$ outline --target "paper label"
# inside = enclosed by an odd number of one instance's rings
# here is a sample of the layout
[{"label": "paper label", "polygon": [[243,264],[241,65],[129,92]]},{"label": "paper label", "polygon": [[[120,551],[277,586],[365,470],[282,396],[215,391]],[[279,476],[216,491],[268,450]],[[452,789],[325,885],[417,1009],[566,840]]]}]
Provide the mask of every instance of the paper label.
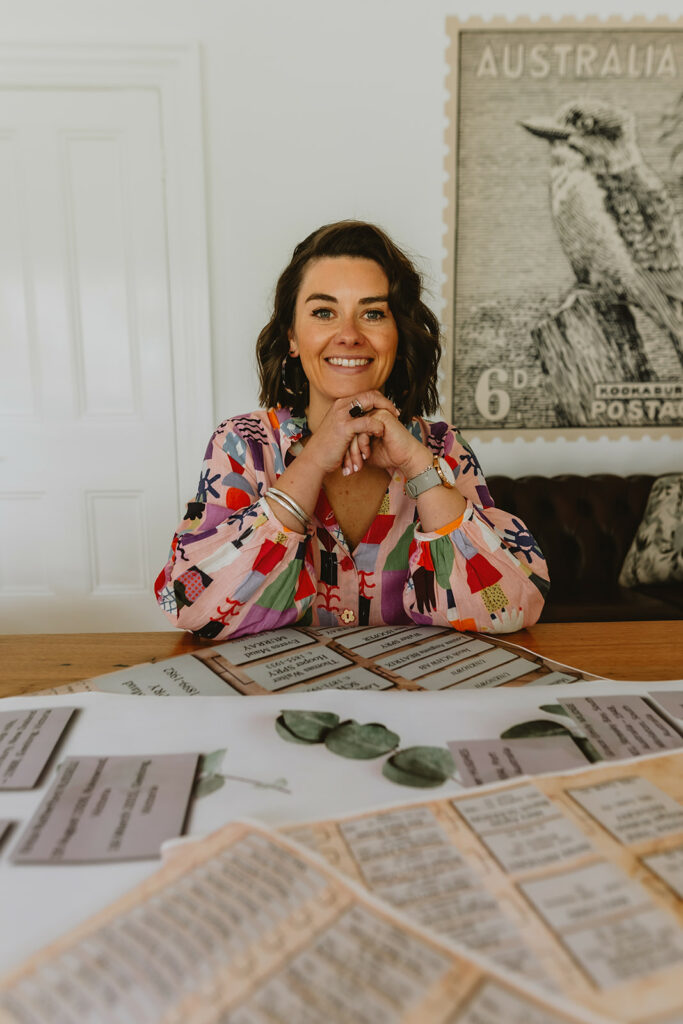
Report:
[{"label": "paper label", "polygon": [[[463,673],[459,673],[461,681],[457,684],[459,689],[473,689],[500,686],[533,671],[537,668],[536,663],[524,658],[514,657],[504,663],[501,657],[494,658],[492,652],[476,660],[479,665],[503,664],[501,668],[495,668],[491,671],[479,672],[471,678],[463,680]],[[496,654],[501,654],[504,649],[499,648]]]},{"label": "paper label", "polygon": [[614,864],[602,861],[568,871],[521,884],[520,888],[556,933],[560,933],[575,927],[583,927],[586,923],[645,906],[650,902],[646,891],[638,884],[632,881]]},{"label": "paper label", "polygon": [[562,817],[558,817],[521,829],[488,834],[481,837],[483,841],[504,870],[511,874],[529,871],[561,863],[592,851],[593,847],[572,821]]},{"label": "paper label", "polygon": [[508,791],[479,798],[453,801],[453,805],[479,836],[504,870],[511,874],[556,864],[592,851],[593,847],[583,834],[571,820],[561,815],[550,799],[531,786],[521,786]]},{"label": "paper label", "polygon": [[[315,626],[317,627],[310,627],[310,632],[317,637],[320,636],[329,639],[336,639],[342,636],[349,636],[355,634],[362,633],[373,627],[355,627],[345,626],[323,627]],[[400,629],[410,627],[394,627]]]},{"label": "paper label", "polygon": [[0,712],[0,790],[13,789],[29,789],[35,786],[74,712],[75,708],[37,708],[27,711]]},{"label": "paper label", "polygon": [[616,865],[600,862],[547,878],[521,884],[521,889],[587,973],[600,988],[607,988],[683,961],[683,939],[673,917],[654,905],[643,887],[628,878]]},{"label": "paper label", "polygon": [[353,821],[340,822],[339,829],[370,890],[420,923],[469,947],[485,953],[496,961],[538,978],[544,976],[540,964],[521,936],[515,922],[504,913],[495,897],[488,891],[479,876],[450,842],[430,808],[416,807],[409,810],[388,811]]},{"label": "paper label", "polygon": [[[365,646],[373,646],[378,642],[394,639],[394,646],[401,646],[406,635],[412,634],[416,631],[407,626],[386,626],[384,627],[365,627],[350,631],[332,631],[332,637],[339,645],[354,651]],[[420,637],[413,637],[414,641]]]},{"label": "paper label", "polygon": [[567,673],[558,671],[554,671],[542,676],[538,677],[525,685],[530,686],[549,686],[575,682],[580,678],[575,675],[571,675]]},{"label": "paper label", "polygon": [[653,839],[683,831],[683,807],[647,779],[636,776],[626,776],[592,786],[568,790],[573,799],[578,803],[619,841],[628,844]]},{"label": "paper label", "polygon": [[651,692],[647,695],[654,700],[673,718],[683,721],[683,692],[679,690],[674,691],[657,691]]},{"label": "paper label", "polygon": [[[408,679],[414,679],[431,671],[441,664],[447,664],[469,654],[469,644],[482,642],[460,635],[449,634],[444,637],[399,653],[378,659],[377,664],[382,668]],[[445,655],[444,659],[438,659],[432,668],[432,659],[440,655]]]},{"label": "paper label", "polygon": [[566,1024],[566,1018],[558,1016],[547,1009],[534,1004],[519,994],[511,991],[494,981],[487,981],[478,988],[474,997],[462,1011],[457,1011],[445,1024],[522,1024]]},{"label": "paper label", "polygon": [[621,759],[683,747],[683,738],[639,696],[593,696],[584,698],[565,699],[558,701],[582,727],[593,744],[605,759]]},{"label": "paper label", "polygon": [[[480,674],[485,671],[515,660],[516,656],[512,653],[502,648],[495,648],[477,657],[471,657],[432,674],[420,680],[420,685],[429,690],[439,690],[455,685]],[[471,645],[467,645],[470,649],[467,654],[474,654],[473,645],[480,642],[476,641]]]},{"label": "paper label", "polygon": [[298,687],[295,692],[324,690],[333,688],[343,690],[381,690],[390,689],[394,686],[392,682],[362,667],[358,667],[341,673],[330,676],[322,680]]},{"label": "paper label", "polygon": [[648,910],[644,909],[613,921],[606,921],[594,927],[563,936],[564,943],[594,982],[601,988],[610,988],[638,978],[645,978],[660,970],[683,963],[683,944],[680,931],[675,922],[664,910],[654,907]]},{"label": "paper label", "polygon": [[159,857],[161,843],[181,834],[198,760],[198,754],[169,754],[165,755],[102,757],[70,757],[63,762],[56,778],[25,829],[10,859],[17,863],[63,863]]},{"label": "paper label", "polygon": [[556,817],[557,811],[553,802],[532,784],[516,786],[493,794],[452,801],[452,805],[459,814],[463,816],[473,830],[480,835],[493,830],[503,828],[512,828]]},{"label": "paper label", "polygon": [[446,627],[423,627],[407,628],[388,627],[384,629],[374,629],[364,630],[347,638],[341,636],[337,638],[337,643],[355,652],[359,657],[368,658],[373,658],[386,653],[426,639],[431,636],[443,633]]},{"label": "paper label", "polygon": [[305,633],[292,629],[284,628],[280,630],[271,630],[266,633],[228,641],[211,648],[211,654],[221,655],[232,664],[236,666],[306,646],[315,643],[314,639]]},{"label": "paper label", "polygon": [[402,1019],[449,970],[449,960],[412,935],[407,934],[361,907],[357,906],[340,915],[332,924],[328,925],[306,950],[296,955],[229,1018],[237,1024],[270,1019],[299,1022],[315,1019],[321,1021],[359,1021],[392,1024]]},{"label": "paper label", "polygon": [[118,694],[156,696],[221,696],[236,695],[236,691],[200,659],[191,655],[183,655],[178,657],[154,663],[146,663],[100,676],[90,681],[98,691]]},{"label": "paper label", "polygon": [[489,739],[463,741],[449,741],[448,746],[455,759],[461,782],[464,786],[480,785],[526,774],[530,775],[571,769],[587,765],[585,757],[570,737],[555,736],[549,737],[503,740]]},{"label": "paper label", "polygon": [[662,880],[683,900],[683,845],[669,850],[656,853],[642,858],[643,863]]},{"label": "paper label", "polygon": [[250,665],[247,671],[248,677],[270,693],[342,667],[346,667],[353,664],[351,660],[328,648],[319,646],[309,651],[305,650],[259,665]]}]

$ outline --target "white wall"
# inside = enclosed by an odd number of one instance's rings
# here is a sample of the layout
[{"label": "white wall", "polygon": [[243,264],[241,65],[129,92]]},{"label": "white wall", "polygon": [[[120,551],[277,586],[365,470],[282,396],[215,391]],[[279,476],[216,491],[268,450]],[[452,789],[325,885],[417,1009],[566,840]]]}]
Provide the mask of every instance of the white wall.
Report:
[{"label": "white wall", "polygon": [[[0,0],[4,41],[154,43],[198,40],[202,50],[210,264],[216,419],[257,406],[254,341],[267,316],[274,283],[294,244],[317,225],[348,216],[377,221],[417,258],[440,313],[443,211],[443,172],[445,15],[541,15],[548,9],[529,0],[481,2],[447,0],[179,0]],[[486,472],[662,472],[683,467],[683,441],[645,440],[478,443],[477,449]],[[571,5],[575,16],[639,13],[634,0],[578,2]],[[659,0],[657,13],[675,17],[681,8],[677,0]]]}]

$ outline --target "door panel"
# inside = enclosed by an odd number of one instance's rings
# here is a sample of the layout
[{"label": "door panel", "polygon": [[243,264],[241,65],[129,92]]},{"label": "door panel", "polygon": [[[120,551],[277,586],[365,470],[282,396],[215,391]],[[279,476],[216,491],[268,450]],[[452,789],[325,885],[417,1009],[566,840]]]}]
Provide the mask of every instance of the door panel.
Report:
[{"label": "door panel", "polygon": [[165,629],[152,594],[153,579],[166,558],[169,539],[177,518],[178,496],[163,167],[158,95],[153,89],[0,90],[0,216],[6,228],[0,235],[0,397],[0,517],[6,549],[0,556],[0,616],[3,632],[28,632]]}]

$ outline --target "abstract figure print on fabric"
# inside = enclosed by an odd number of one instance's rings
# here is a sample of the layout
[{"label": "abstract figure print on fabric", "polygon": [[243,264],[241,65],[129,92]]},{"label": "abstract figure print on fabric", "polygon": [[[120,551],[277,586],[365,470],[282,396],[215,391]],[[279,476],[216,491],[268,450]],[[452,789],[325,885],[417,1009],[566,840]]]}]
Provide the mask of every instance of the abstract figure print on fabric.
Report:
[{"label": "abstract figure print on fabric", "polygon": [[416,502],[404,494],[404,476],[394,471],[373,522],[355,549],[351,550],[321,489],[310,532],[299,534],[281,525],[264,496],[296,455],[309,431],[306,421],[282,407],[238,416],[221,423],[209,442],[195,501],[191,501],[173,540],[169,560],[155,583],[158,603],[173,623],[202,637],[225,639],[290,625],[349,626],[390,624],[449,625],[456,629],[499,632],[515,630],[537,621],[549,586],[546,565],[536,541],[519,519],[494,507],[476,456],[456,429],[443,422],[411,421],[413,435],[449,462],[467,505],[462,517],[433,532],[421,532]]}]

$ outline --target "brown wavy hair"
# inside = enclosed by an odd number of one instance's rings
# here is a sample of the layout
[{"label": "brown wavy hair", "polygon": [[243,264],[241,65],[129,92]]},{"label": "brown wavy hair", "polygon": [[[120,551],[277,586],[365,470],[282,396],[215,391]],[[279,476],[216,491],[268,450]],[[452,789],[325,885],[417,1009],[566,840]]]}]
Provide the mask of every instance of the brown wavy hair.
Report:
[{"label": "brown wavy hair", "polygon": [[422,279],[410,260],[378,226],[359,221],[347,220],[319,227],[296,246],[290,262],[279,277],[276,287],[272,317],[259,335],[256,347],[260,384],[259,400],[264,407],[279,405],[289,407],[294,415],[303,415],[309,400],[309,386],[299,359],[287,358],[289,351],[288,332],[293,325],[296,299],[306,267],[311,261],[326,257],[358,257],[374,260],[384,271],[389,282],[388,302],[398,329],[398,344],[396,361],[384,386],[384,394],[399,408],[401,421],[407,423],[416,416],[433,414],[438,408],[437,372],[441,351],[440,330],[437,318],[421,299]]}]

